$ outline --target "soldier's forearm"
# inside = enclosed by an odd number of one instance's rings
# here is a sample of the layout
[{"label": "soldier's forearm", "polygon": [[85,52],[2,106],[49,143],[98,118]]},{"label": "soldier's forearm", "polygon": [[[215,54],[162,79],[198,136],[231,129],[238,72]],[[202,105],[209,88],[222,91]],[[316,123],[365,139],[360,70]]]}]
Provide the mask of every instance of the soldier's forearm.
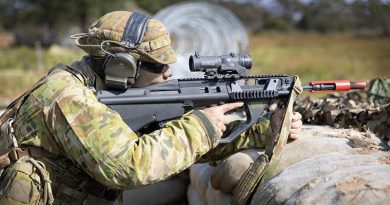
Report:
[{"label": "soldier's forearm", "polygon": [[[270,123],[271,114],[267,114],[260,118],[258,123],[251,127],[252,128],[243,133],[236,139],[232,142],[228,144],[221,144],[216,147],[209,152],[203,157],[202,157],[201,161],[216,161],[224,158],[238,151],[243,149],[254,148],[261,148],[265,147],[271,138],[273,134]],[[225,135],[227,134],[239,126],[242,123],[239,121],[235,121],[228,125],[228,129],[226,131]]]},{"label": "soldier's forearm", "polygon": [[215,131],[212,127],[207,128],[209,123],[207,118],[196,113],[185,115],[182,119],[172,121],[168,123],[161,129],[145,135],[141,136],[137,142],[133,144],[123,156],[127,156],[127,158],[122,157],[123,163],[127,165],[126,169],[117,171],[116,176],[128,177],[130,180],[125,183],[126,188],[132,188],[148,184],[162,180],[180,172],[195,163],[198,159],[212,148],[213,144],[218,144],[211,140],[216,136]]}]

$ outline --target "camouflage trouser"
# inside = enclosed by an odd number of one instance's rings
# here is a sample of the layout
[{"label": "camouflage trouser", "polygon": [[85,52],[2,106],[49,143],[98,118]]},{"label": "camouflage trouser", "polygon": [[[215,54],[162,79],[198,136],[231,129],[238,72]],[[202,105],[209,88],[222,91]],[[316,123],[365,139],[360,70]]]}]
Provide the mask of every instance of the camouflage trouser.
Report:
[{"label": "camouflage trouser", "polygon": [[[43,175],[39,169],[30,161],[32,158],[25,156],[19,159],[18,161],[6,168],[0,179],[0,205],[12,205],[16,204],[20,205],[24,204],[39,205],[50,204],[50,198],[48,192],[45,196],[45,184]],[[54,204],[69,205],[86,205],[90,204],[97,205],[110,205],[114,203],[114,201],[109,201],[103,198],[81,192],[77,189],[71,188],[64,183],[53,182],[53,186]],[[52,181],[60,176],[51,176]],[[37,162],[40,160],[32,160]],[[63,182],[65,180],[59,180]]]},{"label": "camouflage trouser", "polygon": [[0,180],[0,204],[14,205],[15,204],[39,204],[41,200],[42,190],[41,182],[41,178],[38,172],[34,167],[32,163],[27,161],[28,157],[23,157],[16,162],[8,167],[3,174]]}]

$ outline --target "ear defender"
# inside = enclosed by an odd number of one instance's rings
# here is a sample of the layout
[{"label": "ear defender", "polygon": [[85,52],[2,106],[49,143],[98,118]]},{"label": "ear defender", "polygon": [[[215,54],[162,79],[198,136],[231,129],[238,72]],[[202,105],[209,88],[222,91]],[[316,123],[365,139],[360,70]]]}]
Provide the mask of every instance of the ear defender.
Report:
[{"label": "ear defender", "polygon": [[138,67],[136,59],[132,56],[126,53],[116,53],[115,56],[111,56],[107,58],[104,68],[105,76],[105,83],[107,87],[122,89],[126,89],[133,84],[138,76]]},{"label": "ear defender", "polygon": [[[139,63],[133,56],[126,52],[122,52],[113,54],[107,56],[104,64],[105,82],[106,86],[111,88],[120,89],[126,89],[130,87],[134,83],[138,76]],[[129,18],[123,33],[122,40],[118,45],[128,49],[136,49],[140,44],[143,40],[144,35],[149,17],[141,13],[134,12]]]}]

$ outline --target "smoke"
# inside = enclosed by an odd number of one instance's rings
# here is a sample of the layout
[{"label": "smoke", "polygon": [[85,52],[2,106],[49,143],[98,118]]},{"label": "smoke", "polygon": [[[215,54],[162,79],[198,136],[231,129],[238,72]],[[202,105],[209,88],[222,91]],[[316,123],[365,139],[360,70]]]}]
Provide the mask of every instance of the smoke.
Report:
[{"label": "smoke", "polygon": [[202,55],[224,55],[231,52],[240,53],[248,53],[248,35],[244,27],[237,17],[232,12],[221,6],[203,2],[195,3],[182,3],[167,7],[156,14],[154,18],[163,22],[166,26],[171,37],[172,42],[172,46],[176,53],[178,58],[177,63],[171,65],[174,74],[172,78],[203,77],[202,73],[196,74],[189,71],[188,62],[189,56],[194,54],[195,51]]}]

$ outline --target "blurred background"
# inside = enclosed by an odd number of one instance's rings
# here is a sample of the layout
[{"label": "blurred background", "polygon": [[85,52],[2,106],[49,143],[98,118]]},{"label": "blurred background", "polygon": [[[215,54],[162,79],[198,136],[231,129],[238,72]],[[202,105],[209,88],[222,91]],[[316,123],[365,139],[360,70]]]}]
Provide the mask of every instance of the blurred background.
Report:
[{"label": "blurred background", "polygon": [[59,63],[67,64],[79,59],[85,54],[75,46],[69,36],[74,33],[87,32],[90,24],[105,13],[116,10],[139,10],[163,21],[170,31],[174,46],[179,55],[179,64],[174,67],[189,68],[186,64],[188,56],[196,51],[209,55],[223,55],[231,51],[251,54],[254,62],[250,74],[270,74],[281,73],[300,76],[303,82],[334,79],[368,80],[377,77],[390,77],[390,0],[215,0],[211,1],[147,0],[138,1],[132,0],[70,0],[66,1],[54,0],[0,0],[0,105],[5,105],[24,91],[42,76],[53,66]]}]

